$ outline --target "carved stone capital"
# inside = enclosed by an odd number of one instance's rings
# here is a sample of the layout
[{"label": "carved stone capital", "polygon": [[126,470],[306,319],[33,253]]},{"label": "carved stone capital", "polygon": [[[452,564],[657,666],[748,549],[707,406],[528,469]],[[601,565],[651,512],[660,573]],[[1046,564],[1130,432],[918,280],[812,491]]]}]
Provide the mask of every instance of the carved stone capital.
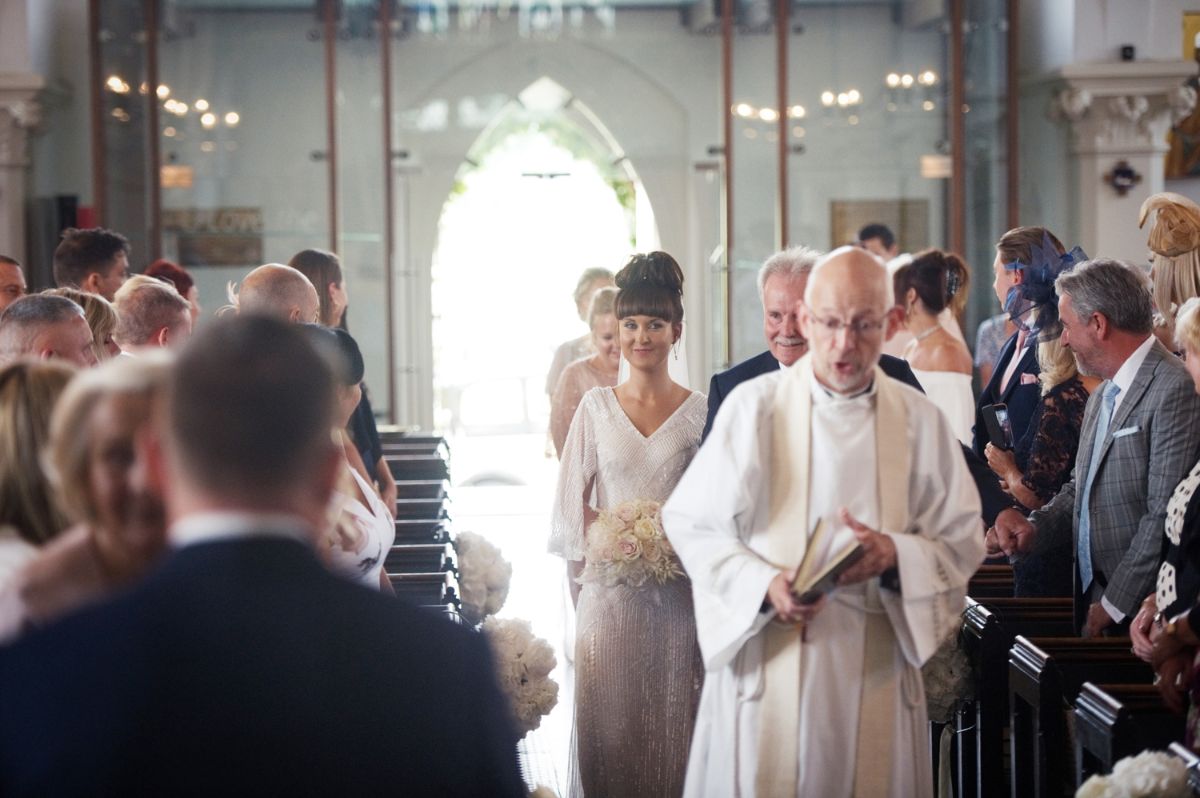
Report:
[{"label": "carved stone capital", "polygon": [[28,162],[26,142],[28,131],[40,122],[40,108],[34,97],[44,84],[40,77],[32,74],[0,73],[0,168],[24,168]]},{"label": "carved stone capital", "polygon": [[1177,120],[1190,113],[1196,102],[1196,91],[1183,83],[1197,72],[1195,62],[1128,62],[1068,65],[1054,76],[1064,85],[1054,94],[1050,117],[1070,124],[1075,153],[1109,154],[1117,156],[1167,151],[1166,133]]}]

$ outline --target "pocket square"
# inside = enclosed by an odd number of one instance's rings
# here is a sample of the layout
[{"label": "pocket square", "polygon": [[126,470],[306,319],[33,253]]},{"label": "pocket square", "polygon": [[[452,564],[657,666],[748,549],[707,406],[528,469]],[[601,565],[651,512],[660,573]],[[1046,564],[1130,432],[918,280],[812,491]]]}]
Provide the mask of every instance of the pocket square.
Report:
[{"label": "pocket square", "polygon": [[1131,426],[1115,431],[1112,436],[1114,439],[1131,435],[1140,431],[1140,426]]},{"label": "pocket square", "polygon": [[1022,373],[1020,376],[1020,385],[1025,386],[1023,385],[1039,384],[1039,379],[1038,375],[1029,373]]}]

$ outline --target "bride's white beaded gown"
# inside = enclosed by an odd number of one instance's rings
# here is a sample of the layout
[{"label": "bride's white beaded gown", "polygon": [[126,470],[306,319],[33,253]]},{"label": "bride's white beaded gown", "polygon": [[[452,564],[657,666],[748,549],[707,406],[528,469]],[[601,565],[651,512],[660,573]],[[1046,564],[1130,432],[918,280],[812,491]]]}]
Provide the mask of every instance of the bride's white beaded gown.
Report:
[{"label": "bride's white beaded gown", "polygon": [[[576,723],[578,780],[587,798],[633,798],[682,795],[690,742],[703,678],[689,580],[683,576],[660,584],[652,580],[641,586],[597,580],[584,582],[576,610]],[[696,453],[706,416],[705,395],[694,391],[666,421],[648,437],[641,434],[623,410],[611,388],[599,387],[586,393],[573,419],[563,451],[549,550],[569,560],[584,560],[587,547],[585,501],[592,495],[594,510],[606,510],[632,500],[666,501]]]}]

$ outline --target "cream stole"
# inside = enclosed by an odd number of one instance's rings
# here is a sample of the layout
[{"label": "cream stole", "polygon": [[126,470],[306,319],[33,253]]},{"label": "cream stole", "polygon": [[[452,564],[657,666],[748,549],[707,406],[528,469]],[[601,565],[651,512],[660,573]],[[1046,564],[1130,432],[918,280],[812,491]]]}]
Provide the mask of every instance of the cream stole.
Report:
[{"label": "cream stole", "polygon": [[[809,470],[812,464],[811,433],[813,376],[810,358],[806,356],[785,372],[775,394],[770,504],[766,559],[784,570],[796,567],[804,556],[808,540]],[[799,768],[798,729],[801,697],[799,693],[804,645],[821,645],[820,640],[802,644],[799,628],[772,622],[765,627],[764,678],[755,794],[760,798],[795,798]],[[890,739],[898,674],[894,666],[894,633],[879,598],[878,578],[867,582],[864,668],[858,728],[858,754],[855,766],[854,796],[886,795],[891,771],[890,745],[878,745]],[[882,529],[894,533],[906,532],[909,527],[907,409],[900,389],[876,365],[874,378],[875,390],[877,466],[876,487]]]}]

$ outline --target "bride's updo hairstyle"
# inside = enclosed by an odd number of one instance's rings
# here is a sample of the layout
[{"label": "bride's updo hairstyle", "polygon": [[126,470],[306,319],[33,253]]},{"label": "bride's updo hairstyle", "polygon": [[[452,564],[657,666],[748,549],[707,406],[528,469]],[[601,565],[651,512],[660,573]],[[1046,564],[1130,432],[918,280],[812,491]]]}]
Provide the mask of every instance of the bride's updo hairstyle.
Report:
[{"label": "bride's updo hairstyle", "polygon": [[682,325],[683,317],[682,294],[683,274],[679,264],[666,252],[657,251],[646,254],[635,254],[614,279],[619,290],[615,304],[615,314],[618,319],[639,315],[660,318],[674,325]]}]

